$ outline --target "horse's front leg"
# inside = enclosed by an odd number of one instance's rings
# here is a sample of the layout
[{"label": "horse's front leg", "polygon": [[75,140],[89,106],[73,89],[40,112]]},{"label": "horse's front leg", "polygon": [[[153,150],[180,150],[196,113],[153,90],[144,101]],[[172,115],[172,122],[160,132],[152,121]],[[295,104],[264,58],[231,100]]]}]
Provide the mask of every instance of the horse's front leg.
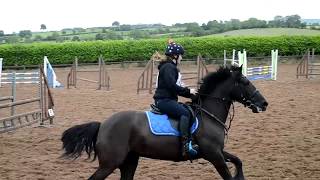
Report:
[{"label": "horse's front leg", "polygon": [[239,180],[243,180],[245,179],[244,176],[242,167],[242,163],[240,159],[236,156],[229,153],[225,151],[223,151],[223,153],[224,157],[227,162],[230,162],[234,164],[236,168],[236,172],[235,179]]},{"label": "horse's front leg", "polygon": [[200,145],[203,158],[207,160],[212,163],[220,175],[224,180],[232,180],[233,178],[229,170],[225,160],[224,155],[221,149],[211,145],[204,148]]}]

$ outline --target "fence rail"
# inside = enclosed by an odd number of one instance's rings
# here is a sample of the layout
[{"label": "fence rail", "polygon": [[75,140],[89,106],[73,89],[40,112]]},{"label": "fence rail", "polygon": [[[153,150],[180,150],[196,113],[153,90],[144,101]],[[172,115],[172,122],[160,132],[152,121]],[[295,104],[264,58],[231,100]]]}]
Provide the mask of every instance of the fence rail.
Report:
[{"label": "fence rail", "polygon": [[311,77],[312,76],[319,76],[320,74],[320,63],[316,63],[315,61],[315,57],[317,57],[315,54],[315,50],[314,48],[310,51],[311,50],[307,50],[297,67],[296,72],[296,78],[303,77],[307,78],[307,79]]},{"label": "fence rail", "polygon": [[[157,75],[155,68],[155,62],[157,62],[157,60],[151,58],[147,64],[145,68],[141,74],[138,79],[137,86],[137,94],[142,91],[146,90],[151,94],[157,83],[156,81],[157,77]],[[197,60],[197,69],[194,71],[187,71],[185,72],[181,71],[182,76],[186,75],[189,77],[182,77],[182,81],[195,79],[197,82],[196,84],[192,84],[187,87],[197,87],[199,88],[202,78],[208,73],[208,69],[206,67],[205,62],[202,58],[201,55],[198,55]]]},{"label": "fence rail", "polygon": [[[49,89],[47,80],[44,74],[42,65],[40,67],[38,80],[39,96],[33,98],[20,100],[16,101],[16,84],[17,82],[15,78],[18,73],[12,72],[13,76],[11,84],[12,91],[12,95],[8,96],[0,97],[0,101],[4,101],[8,100],[12,101],[10,103],[6,103],[0,104],[0,109],[11,108],[11,115],[0,119],[0,133],[1,133],[24,127],[35,123],[40,122],[40,124],[44,124],[45,121],[49,120],[51,125],[53,122],[53,114],[50,113],[54,111],[53,110],[54,104],[50,89]],[[15,107],[18,106],[31,103],[33,103],[38,101],[39,107],[36,109],[28,112],[17,114],[15,112]]]}]

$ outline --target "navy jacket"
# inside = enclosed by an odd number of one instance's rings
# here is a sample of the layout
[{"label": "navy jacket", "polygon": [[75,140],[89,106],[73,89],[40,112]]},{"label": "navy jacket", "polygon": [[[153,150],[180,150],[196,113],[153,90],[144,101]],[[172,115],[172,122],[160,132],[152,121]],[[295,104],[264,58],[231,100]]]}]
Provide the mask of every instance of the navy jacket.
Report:
[{"label": "navy jacket", "polygon": [[178,95],[188,98],[191,98],[190,89],[186,87],[182,87],[176,84],[177,80],[179,76],[179,70],[176,65],[172,60],[168,60],[168,61],[161,62],[158,67],[159,71],[158,80],[158,84],[157,88],[153,97],[155,100],[162,99],[167,99],[178,100]]}]

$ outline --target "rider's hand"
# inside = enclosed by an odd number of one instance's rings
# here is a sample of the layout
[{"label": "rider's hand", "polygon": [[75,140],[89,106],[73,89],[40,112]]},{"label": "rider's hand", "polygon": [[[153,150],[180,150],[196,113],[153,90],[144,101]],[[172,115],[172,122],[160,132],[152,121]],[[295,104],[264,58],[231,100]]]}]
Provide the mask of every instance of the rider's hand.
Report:
[{"label": "rider's hand", "polygon": [[190,90],[190,94],[196,95],[197,91],[197,89],[195,89],[191,88]]}]

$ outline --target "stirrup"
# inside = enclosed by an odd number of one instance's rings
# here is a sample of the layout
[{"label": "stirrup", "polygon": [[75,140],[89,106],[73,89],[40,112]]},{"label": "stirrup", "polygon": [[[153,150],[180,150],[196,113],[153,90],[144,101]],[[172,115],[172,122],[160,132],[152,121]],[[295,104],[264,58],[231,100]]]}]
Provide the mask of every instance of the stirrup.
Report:
[{"label": "stirrup", "polygon": [[192,141],[189,141],[188,146],[188,151],[189,155],[194,156],[196,156],[197,155],[199,150],[199,146],[196,144],[192,144]]}]

